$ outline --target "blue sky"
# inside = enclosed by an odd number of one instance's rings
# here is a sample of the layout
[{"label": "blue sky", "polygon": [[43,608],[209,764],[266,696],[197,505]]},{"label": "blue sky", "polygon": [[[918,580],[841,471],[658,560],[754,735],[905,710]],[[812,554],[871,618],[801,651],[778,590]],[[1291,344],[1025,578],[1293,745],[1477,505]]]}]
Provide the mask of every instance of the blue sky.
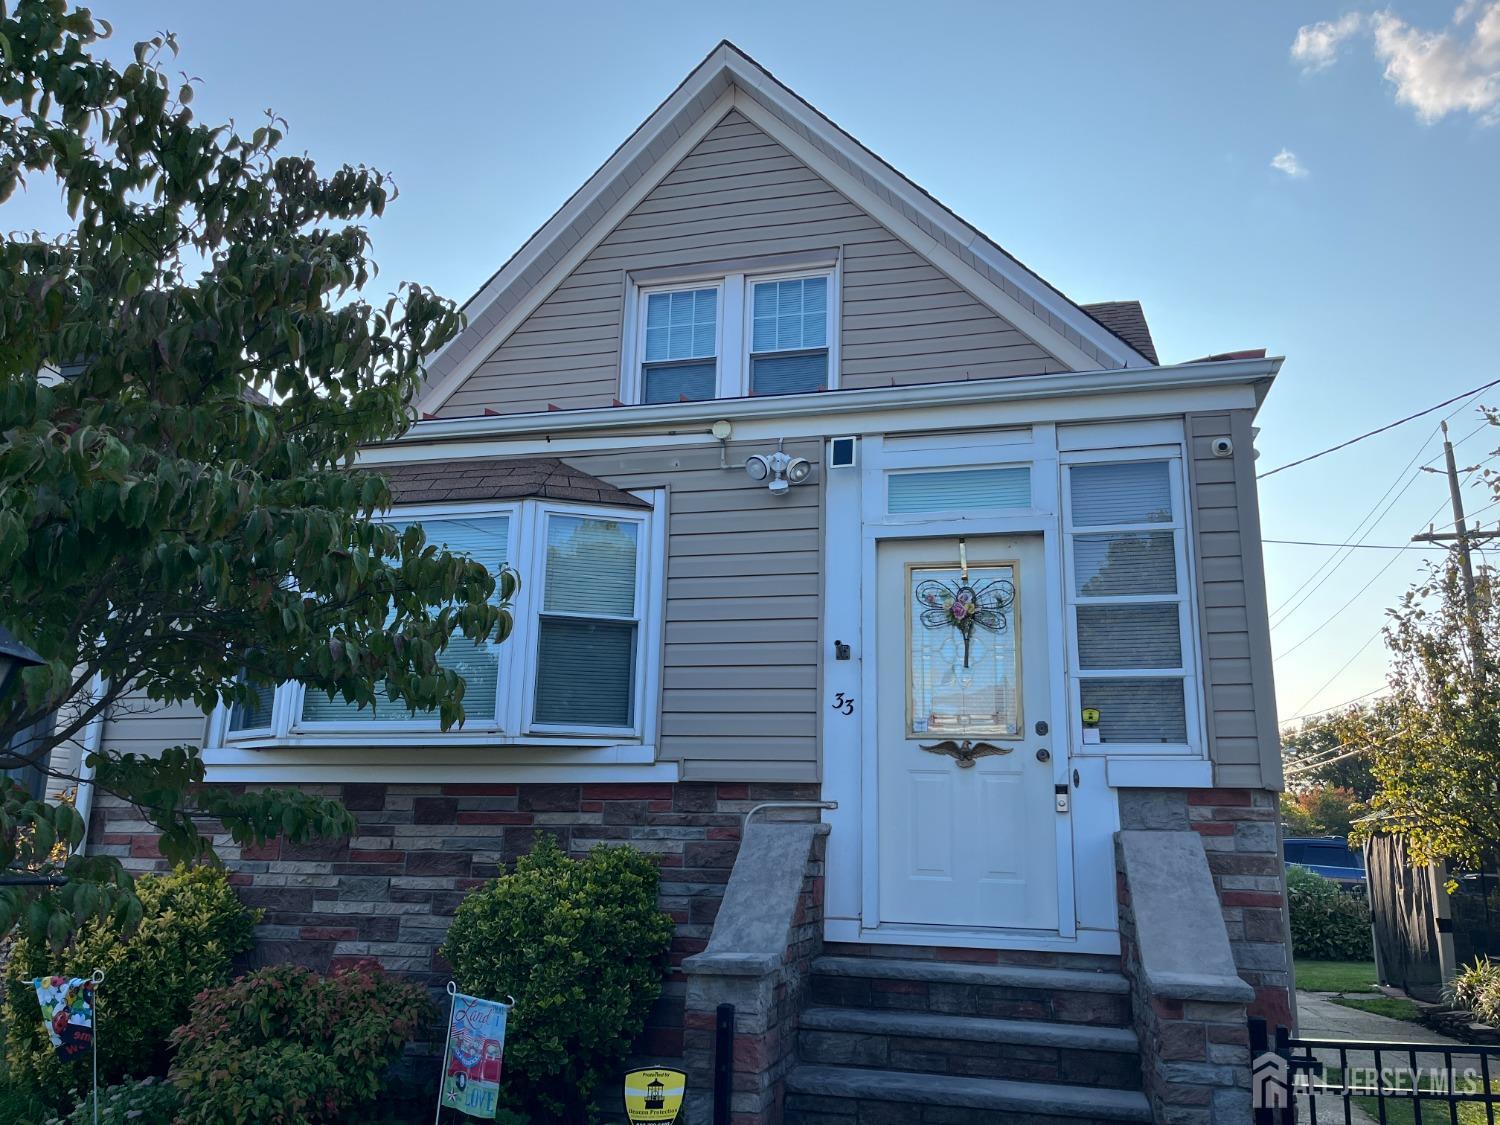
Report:
[{"label": "blue sky", "polygon": [[[720,38],[730,38],[823,111],[1078,301],[1141,298],[1165,361],[1258,345],[1289,358],[1260,418],[1261,466],[1275,466],[1500,376],[1497,360],[1500,140],[1500,0],[1372,5],[1273,2],[1249,4],[790,3],[764,0],[752,5],[297,2],[244,5],[97,0],[94,11],[116,23],[118,50],[160,28],[180,34],[183,69],[203,79],[194,107],[206,118],[251,121],[268,106],[290,120],[289,144],[327,164],[360,160],[393,173],[402,194],[375,231],[384,280],[416,279],[463,300],[587,177]],[[1382,685],[1381,613],[1419,572],[1420,553],[1357,550],[1303,601],[1273,619],[1276,652],[1308,639],[1276,664],[1282,717],[1356,697]],[[1369,543],[1403,544],[1446,499],[1441,477],[1397,470],[1436,455],[1431,418],[1263,482],[1263,524],[1267,538],[1344,541],[1393,481],[1398,498],[1367,534]],[[1319,547],[1266,546],[1271,607],[1281,606],[1332,553]],[[1486,459],[1500,438],[1479,432],[1459,448],[1461,465]],[[6,228],[31,225],[42,201],[16,200],[6,206]],[[1468,408],[1454,416],[1455,437],[1472,433],[1479,418]],[[1491,502],[1481,488],[1471,488],[1471,510]]]}]

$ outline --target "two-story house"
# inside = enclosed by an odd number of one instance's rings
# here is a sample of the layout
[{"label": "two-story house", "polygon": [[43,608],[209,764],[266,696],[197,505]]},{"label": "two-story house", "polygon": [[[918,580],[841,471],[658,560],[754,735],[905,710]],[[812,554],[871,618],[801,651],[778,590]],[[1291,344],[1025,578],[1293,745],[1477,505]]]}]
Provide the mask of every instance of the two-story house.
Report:
[{"label": "two-story house", "polygon": [[[263,954],[324,966],[362,955],[440,981],[434,950],[461,894],[550,831],[575,850],[623,840],[661,857],[664,905],[678,922],[673,974],[641,1051],[660,1062],[686,1058],[701,1115],[714,1007],[727,996],[738,1008],[736,1122],[1167,1120],[1230,1120],[1247,1113],[1245,1011],[1286,1015],[1289,974],[1274,793],[1281,786],[1254,473],[1254,417],[1281,363],[1257,351],[1164,365],[1137,302],[1078,305],[866,148],[729,43],[720,45],[467,303],[468,328],[436,359],[410,435],[361,458],[393,480],[397,519],[523,576],[513,637],[495,647],[456,642],[443,657],[465,673],[467,724],[452,732],[399,709],[358,710],[288,685],[254,706],[204,716],[187,708],[110,717],[101,736],[119,749],[199,741],[215,783],[298,784],[341,795],[362,825],[347,844],[231,853],[248,901],[265,908]],[[101,800],[91,846],[155,863],[143,824]]]}]

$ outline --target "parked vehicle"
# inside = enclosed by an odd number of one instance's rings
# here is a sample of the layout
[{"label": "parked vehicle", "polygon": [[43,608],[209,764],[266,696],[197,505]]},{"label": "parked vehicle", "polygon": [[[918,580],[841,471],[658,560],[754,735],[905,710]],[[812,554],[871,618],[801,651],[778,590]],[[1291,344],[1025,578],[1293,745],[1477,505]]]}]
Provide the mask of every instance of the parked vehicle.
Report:
[{"label": "parked vehicle", "polygon": [[1287,866],[1300,866],[1332,880],[1345,889],[1365,891],[1366,887],[1366,874],[1362,852],[1350,847],[1345,836],[1322,837],[1291,837],[1283,840],[1284,858]]}]

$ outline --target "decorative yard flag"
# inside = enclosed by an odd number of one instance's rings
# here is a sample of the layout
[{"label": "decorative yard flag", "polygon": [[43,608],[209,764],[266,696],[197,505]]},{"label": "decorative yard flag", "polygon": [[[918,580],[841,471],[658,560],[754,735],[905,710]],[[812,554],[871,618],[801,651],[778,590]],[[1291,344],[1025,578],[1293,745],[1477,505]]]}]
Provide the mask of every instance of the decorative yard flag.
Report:
[{"label": "decorative yard flag", "polygon": [[32,984],[36,991],[51,1042],[59,1057],[66,1061],[77,1058],[90,1051],[94,1039],[95,1009],[95,981],[91,979],[54,976],[33,979]]},{"label": "decorative yard flag", "polygon": [[630,1125],[672,1125],[676,1120],[684,1099],[686,1076],[683,1072],[669,1069],[653,1068],[628,1072],[625,1077],[625,1106]]},{"label": "decorative yard flag", "polygon": [[460,994],[454,990],[439,1104],[476,1118],[493,1119],[497,1117],[499,1089],[507,1018],[511,1005]]}]

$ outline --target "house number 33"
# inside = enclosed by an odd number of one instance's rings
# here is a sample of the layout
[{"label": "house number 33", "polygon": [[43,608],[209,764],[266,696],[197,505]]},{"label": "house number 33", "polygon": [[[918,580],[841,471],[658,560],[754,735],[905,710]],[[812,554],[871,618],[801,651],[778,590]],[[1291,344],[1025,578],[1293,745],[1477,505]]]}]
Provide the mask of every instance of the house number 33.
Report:
[{"label": "house number 33", "polygon": [[855,709],[855,702],[853,698],[842,692],[837,692],[832,705],[832,709],[846,716],[853,716]]}]

